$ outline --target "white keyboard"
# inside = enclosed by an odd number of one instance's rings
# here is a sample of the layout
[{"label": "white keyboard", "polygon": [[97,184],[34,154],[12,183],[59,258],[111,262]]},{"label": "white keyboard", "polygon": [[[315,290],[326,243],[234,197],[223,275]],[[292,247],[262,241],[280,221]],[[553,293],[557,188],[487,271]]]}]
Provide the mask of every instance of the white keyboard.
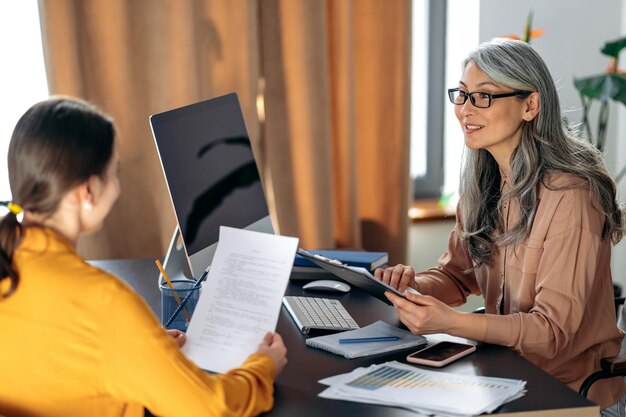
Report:
[{"label": "white keyboard", "polygon": [[284,296],[283,303],[300,330],[304,334],[308,334],[311,329],[330,330],[340,331],[360,328],[339,300],[315,297],[293,296]]}]

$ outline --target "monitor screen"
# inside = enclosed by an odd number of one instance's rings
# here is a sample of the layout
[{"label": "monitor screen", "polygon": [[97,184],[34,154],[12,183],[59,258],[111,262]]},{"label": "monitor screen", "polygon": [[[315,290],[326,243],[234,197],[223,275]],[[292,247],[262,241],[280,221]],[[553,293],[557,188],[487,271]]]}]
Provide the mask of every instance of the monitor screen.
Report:
[{"label": "monitor screen", "polygon": [[150,116],[153,134],[193,276],[195,276],[210,264],[219,236],[219,229],[221,225],[273,233],[261,181],[238,98],[235,92],[227,95]]}]

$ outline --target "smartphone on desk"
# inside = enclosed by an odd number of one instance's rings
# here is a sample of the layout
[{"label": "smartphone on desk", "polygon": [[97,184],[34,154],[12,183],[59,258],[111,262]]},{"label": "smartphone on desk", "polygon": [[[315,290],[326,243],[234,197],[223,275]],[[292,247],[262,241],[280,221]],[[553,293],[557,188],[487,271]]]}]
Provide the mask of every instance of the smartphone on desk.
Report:
[{"label": "smartphone on desk", "polygon": [[435,367],[441,367],[448,364],[469,354],[476,350],[476,346],[472,345],[446,341],[442,341],[415,352],[407,356],[407,361],[413,363]]}]

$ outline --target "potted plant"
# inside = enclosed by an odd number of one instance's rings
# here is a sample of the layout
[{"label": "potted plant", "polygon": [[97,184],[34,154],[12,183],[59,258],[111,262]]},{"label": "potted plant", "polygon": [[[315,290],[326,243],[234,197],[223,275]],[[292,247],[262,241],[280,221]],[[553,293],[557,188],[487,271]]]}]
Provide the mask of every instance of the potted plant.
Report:
[{"label": "potted plant", "polygon": [[[619,53],[626,45],[626,37],[611,42],[607,42],[600,51],[610,58],[610,63],[605,73],[589,77],[574,79],[574,84],[580,95],[583,106],[583,113],[582,122],[583,130],[589,139],[600,151],[604,151],[606,136],[606,132],[609,114],[609,109],[608,104],[610,99],[626,105],[626,72],[619,70],[617,65]],[[600,101],[599,117],[595,136],[592,132],[591,124],[589,118],[589,112],[594,101]],[[626,165],[615,176],[616,182],[619,182],[626,173]]]}]

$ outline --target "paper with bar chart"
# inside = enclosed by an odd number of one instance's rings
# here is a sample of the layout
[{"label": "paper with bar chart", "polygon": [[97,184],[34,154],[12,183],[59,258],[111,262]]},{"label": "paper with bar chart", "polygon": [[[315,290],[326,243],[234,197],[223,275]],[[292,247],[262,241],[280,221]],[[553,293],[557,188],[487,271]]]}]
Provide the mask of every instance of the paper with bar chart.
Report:
[{"label": "paper with bar chart", "polygon": [[446,372],[425,370],[397,362],[389,362],[379,365],[373,365],[367,368],[358,368],[350,373],[327,378],[318,382],[330,386],[320,394],[319,397],[402,407],[426,415],[436,414],[453,416],[474,415],[492,411],[504,403],[523,396],[525,392],[525,381],[499,378],[455,374]]}]

